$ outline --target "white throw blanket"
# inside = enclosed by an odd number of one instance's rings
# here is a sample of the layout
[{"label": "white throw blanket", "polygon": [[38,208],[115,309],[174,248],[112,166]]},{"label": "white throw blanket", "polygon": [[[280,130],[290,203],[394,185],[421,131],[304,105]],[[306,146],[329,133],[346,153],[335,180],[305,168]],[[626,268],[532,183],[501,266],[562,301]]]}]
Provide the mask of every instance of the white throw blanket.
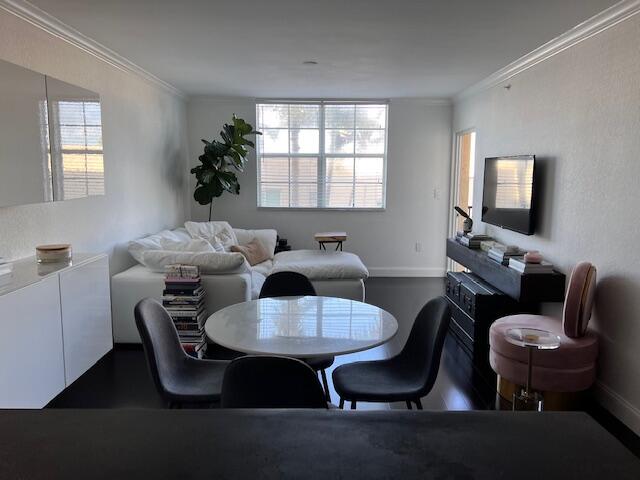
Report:
[{"label": "white throw blanket", "polygon": [[334,279],[365,279],[369,276],[369,272],[358,256],[353,253],[317,250],[293,250],[295,251],[281,252],[275,255],[273,261],[273,266],[271,273],[286,271],[291,271],[303,274],[311,280]]}]

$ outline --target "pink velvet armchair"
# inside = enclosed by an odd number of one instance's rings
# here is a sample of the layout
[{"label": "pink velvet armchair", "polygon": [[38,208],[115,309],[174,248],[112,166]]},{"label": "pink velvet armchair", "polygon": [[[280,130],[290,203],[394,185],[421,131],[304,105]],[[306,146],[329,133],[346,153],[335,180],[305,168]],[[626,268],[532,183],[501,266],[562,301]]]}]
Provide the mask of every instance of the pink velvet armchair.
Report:
[{"label": "pink velvet armchair", "polygon": [[571,276],[565,299],[562,320],[540,315],[521,314],[504,317],[494,322],[490,329],[490,363],[495,372],[502,378],[516,385],[524,385],[527,375],[527,349],[506,342],[505,333],[509,328],[520,327],[537,328],[550,331],[560,336],[561,344],[557,350],[541,351],[533,354],[532,388],[539,391],[564,393],[584,391],[594,383],[596,376],[596,361],[598,353],[598,337],[594,332],[587,330],[594,299],[596,279],[596,268],[586,261],[575,266]]}]

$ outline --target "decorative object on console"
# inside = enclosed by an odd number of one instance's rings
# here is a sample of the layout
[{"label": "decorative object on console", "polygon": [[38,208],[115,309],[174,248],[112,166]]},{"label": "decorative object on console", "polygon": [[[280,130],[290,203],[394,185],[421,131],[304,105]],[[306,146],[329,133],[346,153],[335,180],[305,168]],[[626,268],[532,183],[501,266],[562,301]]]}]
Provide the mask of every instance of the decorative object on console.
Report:
[{"label": "decorative object on console", "polygon": [[255,143],[244,137],[248,135],[261,135],[261,132],[255,131],[252,125],[233,115],[232,124],[224,124],[220,135],[223,141],[214,140],[210,141],[201,139],[205,145],[203,154],[198,157],[201,164],[191,169],[191,173],[196,176],[196,188],[193,195],[195,200],[202,205],[209,205],[209,220],[211,220],[212,203],[214,198],[218,198],[226,191],[233,194],[239,194],[240,188],[236,172],[242,172],[247,161],[248,147],[255,148]]},{"label": "decorative object on console", "polygon": [[469,214],[463,210],[463,209],[458,206],[455,206],[454,208],[456,212],[466,219],[464,220],[463,225],[463,233],[466,234],[472,232],[473,225],[473,221]]},{"label": "decorative object on console", "polygon": [[41,245],[36,247],[36,257],[38,263],[69,263],[72,259],[72,249],[70,244],[52,244],[50,245]]},{"label": "decorative object on console", "polygon": [[180,343],[187,354],[197,358],[203,357],[207,345],[204,333],[204,323],[206,319],[206,313],[204,303],[205,292],[202,286],[198,266],[193,266],[176,264],[165,267],[165,288],[162,299],[163,305],[171,317],[178,332]]},{"label": "decorative object on console", "polygon": [[539,251],[528,251],[524,256],[524,261],[528,264],[539,264],[541,263],[543,258]]},{"label": "decorative object on console", "polygon": [[596,361],[598,353],[598,335],[586,329],[593,305],[593,292],[595,288],[595,266],[583,261],[574,267],[567,292],[562,320],[546,316],[523,314],[508,316],[495,321],[490,329],[490,360],[492,368],[500,376],[498,386],[501,394],[506,397],[510,397],[509,390],[526,383],[528,354],[526,349],[509,342],[505,336],[508,330],[514,328],[538,329],[547,331],[560,337],[559,349],[549,351],[542,355],[533,357],[533,376],[531,388],[544,393],[545,403],[549,406],[548,395],[560,401],[570,393],[585,391],[592,385],[596,377]]}]

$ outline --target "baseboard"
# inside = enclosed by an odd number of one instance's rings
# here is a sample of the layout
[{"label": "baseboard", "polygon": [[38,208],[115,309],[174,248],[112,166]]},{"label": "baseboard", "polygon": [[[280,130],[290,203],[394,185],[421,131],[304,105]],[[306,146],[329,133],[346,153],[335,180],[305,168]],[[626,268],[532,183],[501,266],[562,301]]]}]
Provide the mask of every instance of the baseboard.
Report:
[{"label": "baseboard", "polygon": [[637,408],[601,381],[597,381],[594,387],[594,392],[597,402],[617,418],[638,435],[640,435],[640,409]]},{"label": "baseboard", "polygon": [[429,268],[407,267],[370,267],[368,269],[371,277],[427,277],[425,278],[441,277],[445,276],[445,268]]}]

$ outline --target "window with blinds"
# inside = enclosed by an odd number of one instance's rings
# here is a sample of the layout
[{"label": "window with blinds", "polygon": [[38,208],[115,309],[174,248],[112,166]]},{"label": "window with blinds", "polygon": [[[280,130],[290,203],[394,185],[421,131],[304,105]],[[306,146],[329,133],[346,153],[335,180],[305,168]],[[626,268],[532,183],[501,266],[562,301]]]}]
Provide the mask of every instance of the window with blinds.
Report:
[{"label": "window with blinds", "polygon": [[75,100],[60,100],[52,102],[52,117],[54,122],[52,152],[56,160],[54,164],[58,198],[66,200],[94,195],[105,195],[101,115],[100,101]]},{"label": "window with blinds", "polygon": [[258,207],[292,208],[380,209],[385,207],[385,184],[388,104],[378,103],[332,102],[321,101],[317,102],[277,103],[257,103],[257,123],[262,135],[258,137],[257,153],[258,161]]}]

